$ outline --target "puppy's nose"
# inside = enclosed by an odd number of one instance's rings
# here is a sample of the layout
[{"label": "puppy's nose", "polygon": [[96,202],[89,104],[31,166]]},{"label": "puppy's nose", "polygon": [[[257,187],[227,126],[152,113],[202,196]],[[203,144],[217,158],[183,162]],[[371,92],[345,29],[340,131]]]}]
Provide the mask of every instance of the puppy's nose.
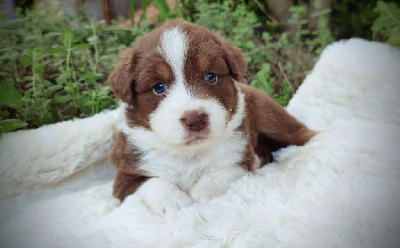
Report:
[{"label": "puppy's nose", "polygon": [[204,129],[208,124],[208,115],[202,112],[194,111],[193,111],[186,113],[181,119],[181,121],[185,127],[191,131],[195,131],[198,132]]}]

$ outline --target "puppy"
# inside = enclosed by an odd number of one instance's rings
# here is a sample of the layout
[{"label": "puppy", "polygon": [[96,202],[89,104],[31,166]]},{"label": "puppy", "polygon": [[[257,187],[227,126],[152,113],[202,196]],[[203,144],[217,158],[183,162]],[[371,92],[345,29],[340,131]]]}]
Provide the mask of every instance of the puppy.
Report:
[{"label": "puppy", "polygon": [[180,20],[172,20],[145,36],[132,47],[125,51],[108,81],[122,102],[122,117],[124,121],[120,125],[120,131],[111,153],[111,159],[117,168],[113,192],[114,196],[122,201],[135,192],[150,209],[161,214],[173,209],[178,209],[194,202],[204,203],[225,193],[232,181],[272,160],[271,152],[289,145],[303,145],[315,134],[289,114],[263,92],[240,83],[246,69],[245,59],[240,49],[232,46],[218,35],[199,26]]}]

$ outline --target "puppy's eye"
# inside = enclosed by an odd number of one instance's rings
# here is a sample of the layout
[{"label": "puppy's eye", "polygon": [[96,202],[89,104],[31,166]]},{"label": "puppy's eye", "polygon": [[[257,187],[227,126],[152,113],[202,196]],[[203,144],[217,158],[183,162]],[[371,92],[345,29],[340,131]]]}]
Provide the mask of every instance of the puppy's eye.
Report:
[{"label": "puppy's eye", "polygon": [[209,83],[215,83],[217,80],[217,75],[213,73],[209,73],[205,75],[205,80]]},{"label": "puppy's eye", "polygon": [[165,92],[167,88],[167,87],[165,83],[160,83],[156,84],[153,88],[153,91],[157,94],[161,94]]}]

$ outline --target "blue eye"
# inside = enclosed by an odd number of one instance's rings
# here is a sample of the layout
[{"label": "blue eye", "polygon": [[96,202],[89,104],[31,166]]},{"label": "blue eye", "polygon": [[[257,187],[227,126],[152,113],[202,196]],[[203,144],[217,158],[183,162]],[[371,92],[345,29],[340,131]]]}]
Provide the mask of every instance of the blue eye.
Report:
[{"label": "blue eye", "polygon": [[154,92],[157,94],[161,94],[165,92],[167,87],[165,83],[160,83],[156,84],[153,88]]},{"label": "blue eye", "polygon": [[217,80],[217,75],[213,73],[209,73],[205,75],[205,80],[209,83],[215,83]]}]

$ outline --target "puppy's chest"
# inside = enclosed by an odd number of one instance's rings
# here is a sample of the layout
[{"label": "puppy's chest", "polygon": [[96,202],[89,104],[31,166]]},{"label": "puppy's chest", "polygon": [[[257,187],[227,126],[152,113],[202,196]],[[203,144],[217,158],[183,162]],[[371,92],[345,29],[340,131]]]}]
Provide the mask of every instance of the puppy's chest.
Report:
[{"label": "puppy's chest", "polygon": [[223,169],[231,167],[243,166],[242,162],[245,155],[248,141],[248,137],[238,130],[236,133],[231,134],[227,137],[215,141],[207,146],[194,150],[179,149],[168,151],[163,151],[156,149],[151,149],[147,151],[142,151],[142,156],[140,156],[140,161],[137,166],[139,170],[148,176],[153,177],[159,177],[174,183],[179,186],[182,190],[187,191],[204,175]]}]

